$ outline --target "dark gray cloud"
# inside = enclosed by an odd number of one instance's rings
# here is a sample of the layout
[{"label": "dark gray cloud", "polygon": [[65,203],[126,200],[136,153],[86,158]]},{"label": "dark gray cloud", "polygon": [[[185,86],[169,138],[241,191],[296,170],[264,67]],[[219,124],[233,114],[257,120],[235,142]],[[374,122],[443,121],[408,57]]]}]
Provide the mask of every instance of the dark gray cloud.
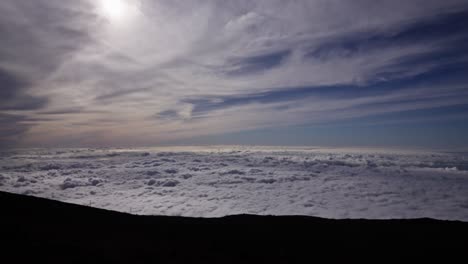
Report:
[{"label": "dark gray cloud", "polygon": [[[374,73],[370,75],[367,83],[350,83],[335,85],[276,88],[271,91],[217,96],[213,95],[208,95],[182,100],[182,103],[188,103],[193,105],[193,115],[205,114],[207,112],[250,104],[257,104],[288,103],[292,106],[298,101],[308,98],[312,101],[316,100],[343,99],[356,99],[374,96],[382,96],[399,92],[404,93],[423,84],[429,86],[443,83],[449,86],[455,83],[462,85],[468,81],[465,73],[468,68],[468,57],[464,56],[468,50],[466,43],[467,37],[465,26],[468,22],[468,9],[463,9],[458,11],[430,16],[420,20],[410,20],[394,26],[392,30],[371,30],[364,32],[338,34],[328,38],[304,53],[303,59],[324,62],[336,59],[358,57],[364,54],[387,49],[395,49],[427,43],[434,43],[430,50],[422,50],[411,55],[388,60],[386,64],[376,69]],[[265,55],[237,59],[234,64],[239,68],[229,74],[251,74],[278,66],[290,54],[289,50]],[[456,98],[467,94],[460,91],[450,93],[447,86],[447,90],[431,91],[432,98],[411,98],[411,103],[427,102],[429,109],[435,98]],[[409,103],[401,98],[394,98],[385,104]],[[290,107],[283,105],[275,109],[290,109]],[[378,101],[368,105],[383,104]]]},{"label": "dark gray cloud", "polygon": [[47,99],[42,97],[36,97],[25,94],[25,90],[26,91],[30,84],[26,81],[6,71],[0,70],[0,110],[31,110],[38,109],[42,107],[47,103]]},{"label": "dark gray cloud", "polygon": [[103,111],[90,110],[83,107],[71,107],[67,108],[64,108],[52,110],[45,111],[41,111],[37,112],[37,114],[44,115],[61,115],[72,114],[91,113],[101,113],[105,112]]},{"label": "dark gray cloud", "polygon": [[[400,23],[389,29],[381,30],[371,30],[363,32],[348,32],[342,35],[333,36],[323,40],[320,45],[312,47],[310,51],[306,53],[306,57],[313,59],[328,60],[337,57],[348,57],[357,56],[365,52],[370,52],[396,46],[414,45],[416,43],[423,43],[441,41],[446,42],[445,45],[453,45],[459,49],[463,47],[461,42],[466,41],[466,24],[468,21],[468,9],[463,9],[458,11],[440,14],[415,21],[411,20],[405,23]],[[461,51],[457,50],[452,53],[458,53]]]},{"label": "dark gray cloud", "polygon": [[[8,0],[0,2],[0,111],[19,111],[44,109],[48,102],[48,97],[34,95],[34,89],[46,78],[56,70],[67,58],[71,54],[91,39],[86,29],[86,23],[81,22],[89,18],[89,14],[80,11],[85,5],[86,1],[74,1],[66,4],[62,1],[28,0]],[[1,134],[0,139],[0,145],[13,145],[32,125],[21,123],[29,118],[25,115],[12,115],[4,113],[0,119]]]},{"label": "dark gray cloud", "polygon": [[84,15],[58,4],[58,1],[45,1],[41,0],[35,1],[19,0],[17,1],[1,1],[0,6],[0,34],[2,41],[0,41],[0,87],[0,110],[30,110],[39,109],[45,106],[47,102],[47,98],[29,95],[28,91],[55,70],[65,60],[66,56],[78,48],[90,39],[85,30],[73,28],[70,21]]},{"label": "dark gray cloud", "polygon": [[178,112],[174,110],[165,110],[167,111],[163,111],[157,114],[156,117],[165,120],[174,120],[179,119],[181,118]]},{"label": "dark gray cloud", "polygon": [[4,114],[0,113],[0,148],[12,147],[19,143],[23,135],[31,126],[31,124],[27,124],[23,123],[27,118],[23,116],[17,115]]},{"label": "dark gray cloud", "polygon": [[39,0],[35,1],[23,0],[14,1],[8,0],[0,3],[0,34],[2,38],[0,45],[0,57],[2,60],[2,66],[19,71],[26,76],[22,77],[26,78],[30,77],[34,81],[48,75],[60,65],[65,60],[67,55],[79,48],[91,39],[87,29],[86,20],[90,18],[90,15],[79,11],[83,6],[84,1],[75,1],[65,4],[61,1],[49,1]]},{"label": "dark gray cloud", "polygon": [[239,75],[248,75],[255,74],[259,72],[269,70],[279,66],[283,61],[287,59],[291,52],[290,50],[281,51],[265,54],[242,58],[232,58],[228,60],[226,74],[234,76]]},{"label": "dark gray cloud", "polygon": [[121,97],[132,94],[144,92],[151,91],[151,88],[134,88],[136,89],[120,90],[116,90],[96,97],[94,100],[107,102],[113,99]]}]

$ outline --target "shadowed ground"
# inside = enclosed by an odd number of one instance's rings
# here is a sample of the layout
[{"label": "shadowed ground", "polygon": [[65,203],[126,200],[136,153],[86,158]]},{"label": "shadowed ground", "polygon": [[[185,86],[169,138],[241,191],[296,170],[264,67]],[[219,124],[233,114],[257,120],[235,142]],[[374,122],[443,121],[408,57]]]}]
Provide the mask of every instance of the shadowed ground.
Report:
[{"label": "shadowed ground", "polygon": [[183,262],[212,260],[221,263],[232,262],[241,263],[263,261],[293,262],[294,260],[305,259],[309,262],[320,258],[352,260],[372,259],[378,261],[410,257],[416,260],[439,258],[448,259],[464,256],[468,249],[468,222],[463,222],[426,219],[404,220],[335,220],[298,216],[265,216],[241,215],[218,218],[191,218],[160,216],[138,216],[59,202],[45,199],[0,192],[1,226],[2,259],[10,258],[16,262],[74,263],[95,262],[131,263],[164,260],[171,262]]}]

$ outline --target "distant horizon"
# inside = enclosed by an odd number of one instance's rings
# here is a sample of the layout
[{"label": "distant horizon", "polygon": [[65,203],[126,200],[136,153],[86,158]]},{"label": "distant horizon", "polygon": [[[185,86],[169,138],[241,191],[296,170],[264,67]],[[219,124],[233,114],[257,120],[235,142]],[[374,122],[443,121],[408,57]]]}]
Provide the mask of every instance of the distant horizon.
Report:
[{"label": "distant horizon", "polygon": [[468,147],[452,148],[436,148],[412,146],[334,146],[302,145],[265,145],[243,144],[215,144],[211,145],[207,144],[203,145],[177,145],[164,145],[142,146],[67,146],[51,146],[45,147],[37,146],[4,148],[0,151],[28,150],[39,149],[64,149],[64,150],[68,149],[99,150],[99,149],[106,150],[141,150],[162,149],[166,149],[172,151],[196,151],[205,148],[209,149],[214,148],[224,149],[235,148],[248,148],[252,151],[258,150],[262,148],[268,149],[275,148],[296,150],[345,150],[350,151],[354,150],[365,151],[395,151],[436,152],[459,153],[468,152]]}]

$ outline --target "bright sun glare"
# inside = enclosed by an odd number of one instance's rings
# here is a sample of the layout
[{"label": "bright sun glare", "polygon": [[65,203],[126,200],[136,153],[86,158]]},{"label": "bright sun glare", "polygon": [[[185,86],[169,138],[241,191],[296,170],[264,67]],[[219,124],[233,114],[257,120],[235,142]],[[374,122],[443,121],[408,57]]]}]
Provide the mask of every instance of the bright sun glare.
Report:
[{"label": "bright sun glare", "polygon": [[100,0],[100,12],[106,17],[111,20],[119,20],[124,18],[126,13],[127,5],[125,1],[126,0]]}]

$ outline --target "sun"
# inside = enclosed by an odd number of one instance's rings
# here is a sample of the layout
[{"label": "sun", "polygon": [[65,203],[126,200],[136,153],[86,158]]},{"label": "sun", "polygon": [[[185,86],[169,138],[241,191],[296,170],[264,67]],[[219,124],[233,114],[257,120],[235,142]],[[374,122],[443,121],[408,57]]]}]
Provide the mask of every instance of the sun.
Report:
[{"label": "sun", "polygon": [[122,20],[126,17],[128,6],[127,2],[124,0],[100,0],[99,9],[101,14],[111,21]]}]

